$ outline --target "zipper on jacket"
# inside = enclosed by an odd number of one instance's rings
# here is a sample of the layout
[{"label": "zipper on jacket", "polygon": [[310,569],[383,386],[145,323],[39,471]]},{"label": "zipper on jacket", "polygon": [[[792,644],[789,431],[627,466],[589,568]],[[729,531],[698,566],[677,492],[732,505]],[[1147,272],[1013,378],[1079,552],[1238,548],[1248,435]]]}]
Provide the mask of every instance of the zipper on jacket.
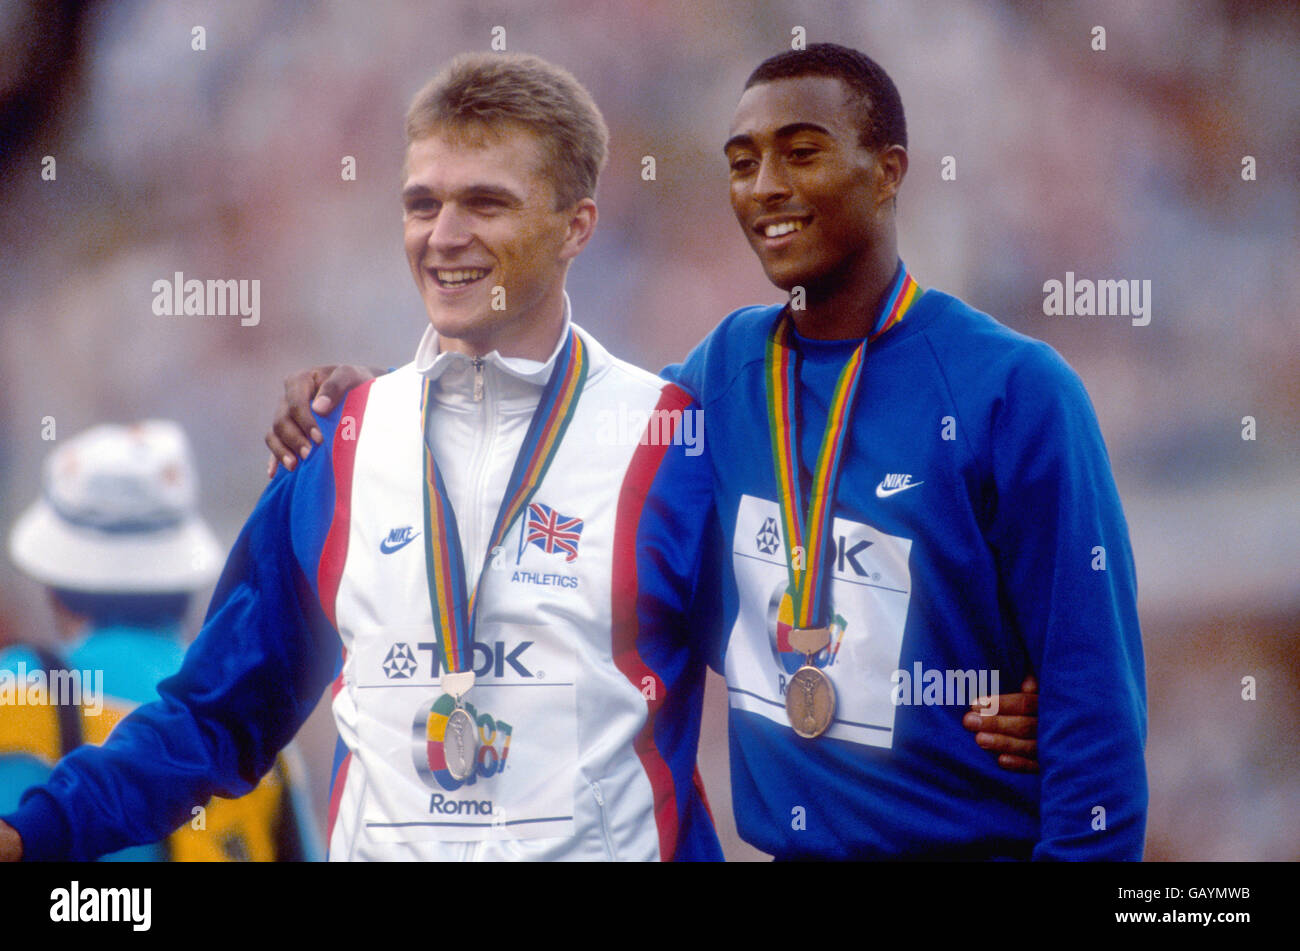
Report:
[{"label": "zipper on jacket", "polygon": [[598,783],[591,782],[590,787],[596,802],[601,822],[601,830],[609,861],[617,861],[608,822],[608,818],[604,805],[603,794]]},{"label": "zipper on jacket", "polygon": [[[487,491],[491,481],[490,463],[493,458],[496,439],[501,425],[497,410],[498,388],[496,380],[492,393],[486,391],[485,368],[483,359],[476,357],[471,360],[475,371],[474,396],[480,418],[469,458],[469,470],[471,477],[468,488],[468,504],[464,517],[458,519],[464,554],[469,559],[487,539],[499,500],[487,498]],[[484,512],[485,505],[493,505],[492,511]],[[481,560],[474,563],[481,565]]]}]

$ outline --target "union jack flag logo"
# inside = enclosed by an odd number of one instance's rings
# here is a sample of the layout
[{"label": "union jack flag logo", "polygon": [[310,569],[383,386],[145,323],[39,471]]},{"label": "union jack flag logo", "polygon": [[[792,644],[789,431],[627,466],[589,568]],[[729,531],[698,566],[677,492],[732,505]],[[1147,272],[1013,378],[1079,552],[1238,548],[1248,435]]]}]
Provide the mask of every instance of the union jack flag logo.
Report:
[{"label": "union jack flag logo", "polygon": [[572,563],[578,556],[578,546],[583,526],[583,519],[566,516],[547,506],[539,503],[530,503],[526,528],[525,544],[534,544],[547,553],[564,552],[566,563]]}]

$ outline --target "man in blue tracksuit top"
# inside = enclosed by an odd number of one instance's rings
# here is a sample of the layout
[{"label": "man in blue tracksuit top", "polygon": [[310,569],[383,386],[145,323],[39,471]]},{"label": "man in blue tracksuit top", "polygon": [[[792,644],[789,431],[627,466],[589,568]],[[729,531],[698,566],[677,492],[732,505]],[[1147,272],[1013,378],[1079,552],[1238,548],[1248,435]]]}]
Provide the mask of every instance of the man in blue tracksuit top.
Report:
[{"label": "man in blue tracksuit top", "polygon": [[[1140,859],[1146,814],[1144,669],[1137,616],[1135,570],[1123,515],[1093,409],[1078,376],[1048,347],[935,290],[923,290],[898,258],[894,205],[908,162],[902,101],[885,71],[860,53],[829,43],[769,58],[749,77],[725,146],[733,208],[770,281],[790,294],[786,306],[745,308],[731,315],[668,376],[698,398],[706,420],[722,548],[712,560],[725,612],[711,661],[728,679],[734,809],[742,838],[780,858],[935,858]],[[1038,774],[1008,772],[972,742],[968,731],[1000,731],[1005,724],[966,711],[973,697],[998,695],[1030,674],[1039,681]],[[320,370],[293,379],[268,444],[278,456],[303,448],[301,389],[320,380]],[[362,374],[346,368],[321,388],[328,398]],[[1032,753],[1032,742],[1002,736],[1003,751]]]},{"label": "man in blue tracksuit top", "polygon": [[[1014,332],[945,293],[920,289],[897,256],[893,203],[907,168],[905,123],[897,91],[881,67],[857,52],[825,43],[769,58],[749,78],[726,143],[733,210],[771,281],[792,295],[786,306],[750,307],[732,314],[670,374],[699,399],[709,424],[717,503],[724,536],[724,635],[714,661],[729,682],[733,796],[741,837],[780,858],[953,858],[1140,859],[1148,800],[1144,766],[1145,692],[1133,559],[1127,529],[1094,412],[1079,378],[1049,346]],[[772,405],[775,380],[768,339],[783,324],[794,390],[784,405],[799,427],[792,455],[806,499],[829,422],[844,419],[843,455],[825,540],[827,641],[810,662],[834,684],[834,720],[816,737],[797,736],[784,699],[804,655],[792,646],[786,534],[772,449],[787,425]],[[1039,775],[1009,773],[971,744],[962,719],[970,693],[993,694],[1032,671],[1040,681]],[[867,336],[860,388],[848,409],[836,397],[837,381]]]}]

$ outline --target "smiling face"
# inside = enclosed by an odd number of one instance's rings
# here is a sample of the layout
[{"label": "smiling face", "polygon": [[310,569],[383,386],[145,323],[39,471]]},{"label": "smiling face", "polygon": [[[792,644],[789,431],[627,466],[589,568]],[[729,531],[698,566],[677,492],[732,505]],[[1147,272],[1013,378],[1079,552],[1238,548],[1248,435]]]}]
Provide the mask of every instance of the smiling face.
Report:
[{"label": "smiling face", "polygon": [[403,192],[405,249],[414,279],[443,348],[479,355],[498,349],[503,355],[545,359],[554,346],[563,320],[563,287],[568,264],[586,244],[596,220],[595,202],[585,197],[569,208],[556,210],[556,193],[545,171],[543,148],[538,138],[523,126],[509,125],[491,128],[441,129],[410,143]]},{"label": "smiling face", "polygon": [[847,87],[836,77],[806,76],[760,83],[747,89],[739,102],[724,151],[730,168],[730,197],[734,212],[771,282],[785,290],[804,285],[810,295],[833,293],[839,287],[860,283],[862,270],[887,266],[892,272],[894,255],[892,202],[906,168],[906,152],[898,145],[875,151],[860,145],[861,133],[851,109]]}]

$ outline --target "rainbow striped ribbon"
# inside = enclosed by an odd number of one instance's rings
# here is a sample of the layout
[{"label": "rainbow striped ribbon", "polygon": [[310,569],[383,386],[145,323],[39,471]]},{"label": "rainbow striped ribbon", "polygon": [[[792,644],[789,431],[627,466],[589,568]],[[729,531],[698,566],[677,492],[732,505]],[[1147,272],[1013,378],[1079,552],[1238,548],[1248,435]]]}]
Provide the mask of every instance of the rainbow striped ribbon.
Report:
[{"label": "rainbow striped ribbon", "polygon": [[[797,430],[798,352],[794,345],[793,324],[786,310],[781,312],[768,339],[765,366],[769,427],[787,557],[795,628],[823,627],[828,607],[827,593],[830,577],[827,538],[833,515],[835,494],[854,401],[859,388],[869,343],[896,325],[921,296],[921,289],[901,262],[870,335],[855,349],[837,379],[812,479],[810,495],[806,508],[799,476],[799,442]],[[795,551],[803,552],[802,560],[796,557]]]},{"label": "rainbow striped ribbon", "polygon": [[496,549],[529,503],[552,462],[572,418],[588,372],[588,359],[581,341],[571,328],[534,412],[517,458],[472,592],[468,589],[466,568],[455,516],[440,472],[427,442],[428,417],[432,404],[432,381],[425,379],[421,405],[422,431],[425,435],[424,486],[425,546],[428,588],[444,672],[452,673],[472,670],[472,649],[479,583]]}]

